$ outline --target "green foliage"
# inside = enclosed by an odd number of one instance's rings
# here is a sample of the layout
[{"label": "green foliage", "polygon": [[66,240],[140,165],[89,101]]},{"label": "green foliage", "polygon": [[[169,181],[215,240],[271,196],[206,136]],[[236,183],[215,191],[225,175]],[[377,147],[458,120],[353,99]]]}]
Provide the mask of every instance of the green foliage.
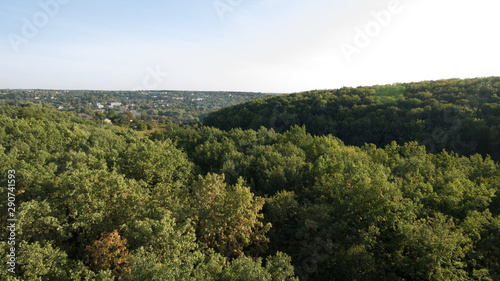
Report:
[{"label": "green foliage", "polygon": [[[169,125],[165,131],[144,134],[131,129],[100,125],[78,119],[72,115],[33,105],[21,107],[2,107],[0,112],[0,186],[7,186],[7,170],[16,169],[16,237],[17,271],[15,275],[4,271],[0,272],[0,280],[224,280],[498,280],[500,276],[500,198],[500,168],[492,158],[480,155],[462,156],[453,152],[429,153],[416,142],[399,143],[389,135],[384,148],[369,143],[358,147],[346,145],[334,135],[314,135],[308,132],[309,126],[296,126],[291,122],[288,131],[258,127],[258,131],[237,129],[225,131],[211,127]],[[325,114],[332,102],[342,104],[334,116],[346,116],[344,125],[353,124],[351,132],[345,127],[338,127],[353,138],[365,137],[348,110],[365,110],[370,102],[381,110],[379,118],[369,119],[386,125],[409,112],[423,121],[415,123],[417,128],[448,107],[439,100],[454,100],[447,83],[457,83],[474,88],[461,80],[405,85],[405,97],[389,103],[378,102],[363,95],[365,89],[341,89],[337,92],[315,92],[311,97],[317,115]],[[289,110],[284,114],[264,108],[265,102],[272,102],[278,108],[294,105],[270,99],[255,102],[262,109],[259,113],[299,119],[307,116]],[[7,231],[1,231],[0,260],[6,265],[9,250]],[[483,121],[471,119],[480,140],[486,131]],[[385,95],[400,91],[390,87],[379,90]],[[484,86],[478,92],[489,93],[497,89]],[[298,94],[291,99],[298,102],[309,94]],[[242,113],[247,118],[253,117],[250,107]],[[0,209],[7,210],[7,202],[0,199]],[[1,212],[0,221],[7,222],[7,212]],[[0,196],[7,199],[8,189],[2,188]],[[376,95],[376,89],[368,89],[366,95]],[[436,92],[438,85],[447,89]]]},{"label": "green foliage", "polygon": [[404,95],[406,88],[402,85],[387,85],[385,86],[381,86],[375,87],[375,91],[374,95],[375,101],[382,103],[390,103],[395,101],[399,98],[403,97],[403,93]]},{"label": "green foliage", "polygon": [[254,197],[249,188],[244,186],[241,178],[235,186],[227,186],[224,182],[224,176],[220,176],[213,174],[207,174],[206,177],[199,177],[199,179],[192,187],[193,191],[188,194],[186,200],[189,217],[192,217],[195,223],[198,240],[215,249],[224,256],[229,257],[236,257],[241,255],[245,247],[255,244],[259,245],[268,241],[264,234],[271,228],[270,224],[265,225],[260,221],[263,216],[259,212],[264,204],[264,199],[258,197]]},{"label": "green foliage", "polygon": [[271,274],[271,280],[287,280],[291,281],[298,280],[298,278],[294,277],[294,269],[291,265],[291,258],[285,254],[281,252],[277,252],[275,256],[269,256],[266,260],[266,266],[267,271]]},{"label": "green foliage", "polygon": [[467,280],[467,274],[464,269],[466,265],[463,259],[470,246],[470,241],[467,237],[463,235],[461,230],[456,228],[453,221],[441,215],[437,214],[436,218],[422,219],[416,221],[410,225],[405,225],[401,227],[401,233],[404,237],[400,252],[403,256],[398,260],[398,264],[405,275],[412,278],[417,278],[427,280]]},{"label": "green foliage", "polygon": [[[15,275],[5,270],[0,273],[1,280],[92,280],[114,280],[110,271],[102,271],[95,273],[86,268],[83,263],[74,261],[68,258],[65,252],[53,246],[54,242],[47,242],[41,245],[38,241],[32,244],[22,241],[18,247],[19,251],[17,257],[16,273]],[[1,249],[5,249],[4,242],[1,242]],[[2,257],[8,254],[2,251]]]},{"label": "green foliage", "polygon": [[186,183],[191,169],[191,165],[183,153],[173,146],[169,140],[160,142],[152,142],[147,140],[140,143],[130,143],[120,156],[117,164],[121,173],[132,179],[145,181],[149,186],[153,186],[161,182],[171,184],[175,182],[180,183]]},{"label": "green foliage", "polygon": [[305,125],[309,133],[316,135],[324,135],[333,134],[349,145],[361,146],[368,142],[382,147],[394,141],[401,143],[416,141],[425,146],[429,152],[436,153],[444,149],[468,156],[479,153],[484,156],[489,155],[496,160],[500,160],[498,135],[500,82],[500,77],[470,79],[456,79],[354,88],[343,88],[336,90],[313,91],[270,97],[232,106],[209,114],[204,120],[204,124],[226,130],[237,128],[257,130],[262,126],[281,132],[289,129],[296,125]]}]

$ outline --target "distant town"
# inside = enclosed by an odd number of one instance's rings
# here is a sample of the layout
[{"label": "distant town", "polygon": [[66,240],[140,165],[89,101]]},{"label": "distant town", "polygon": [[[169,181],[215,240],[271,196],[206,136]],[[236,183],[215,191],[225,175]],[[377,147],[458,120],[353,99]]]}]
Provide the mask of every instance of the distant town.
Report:
[{"label": "distant town", "polygon": [[268,96],[273,94],[244,92],[224,92],[172,91],[99,91],[77,90],[42,90],[36,89],[22,90],[0,89],[0,105],[18,105],[22,103],[30,103],[41,104],[52,107],[60,111],[75,112],[78,116],[92,120],[96,119],[103,123],[132,126],[139,129],[151,128],[170,121],[188,124],[193,124],[202,121],[205,115],[221,108]]}]

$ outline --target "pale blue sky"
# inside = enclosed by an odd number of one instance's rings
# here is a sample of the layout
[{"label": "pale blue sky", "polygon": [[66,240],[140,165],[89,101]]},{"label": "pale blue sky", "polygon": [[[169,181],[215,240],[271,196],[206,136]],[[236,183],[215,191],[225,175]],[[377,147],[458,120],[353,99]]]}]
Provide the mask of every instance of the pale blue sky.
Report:
[{"label": "pale blue sky", "polygon": [[0,0],[0,88],[88,89],[119,90],[143,89],[260,91],[289,93],[308,90],[448,78],[500,76],[500,41],[498,35],[500,3],[492,0],[462,1],[398,0],[285,0],[149,0],[145,1],[111,0]]}]

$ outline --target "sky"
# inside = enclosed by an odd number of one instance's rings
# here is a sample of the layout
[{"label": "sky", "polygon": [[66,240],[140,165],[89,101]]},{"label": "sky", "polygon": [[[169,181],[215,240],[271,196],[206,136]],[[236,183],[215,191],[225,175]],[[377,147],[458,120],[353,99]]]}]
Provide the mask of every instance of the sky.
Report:
[{"label": "sky", "polygon": [[250,0],[147,0],[143,1],[115,0],[0,0],[0,89],[54,89],[244,91],[272,93],[289,93],[319,89],[335,89],[347,86],[353,87],[439,79],[500,76],[500,37],[498,37],[500,1],[490,0],[465,1],[461,0]]}]

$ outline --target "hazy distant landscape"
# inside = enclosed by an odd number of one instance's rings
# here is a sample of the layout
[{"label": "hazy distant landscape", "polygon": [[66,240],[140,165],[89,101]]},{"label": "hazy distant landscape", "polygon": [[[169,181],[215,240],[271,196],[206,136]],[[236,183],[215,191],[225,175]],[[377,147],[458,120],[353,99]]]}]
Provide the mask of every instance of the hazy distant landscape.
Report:
[{"label": "hazy distant landscape", "polygon": [[214,281],[363,280],[500,281],[500,63],[498,34],[500,1],[306,0],[119,1],[25,0],[0,2],[0,254],[0,280],[15,281],[27,280]]},{"label": "hazy distant landscape", "polygon": [[[100,121],[107,118],[116,124],[130,126],[139,130],[143,123],[150,129],[161,125],[168,121],[194,124],[201,121],[207,114],[220,108],[267,96],[272,94],[236,92],[211,92],[183,91],[96,91],[74,90],[7,90],[0,90],[0,105],[18,105],[24,103],[34,103],[54,108],[60,111],[77,113],[86,118]],[[136,121],[130,124],[130,120]]]}]

